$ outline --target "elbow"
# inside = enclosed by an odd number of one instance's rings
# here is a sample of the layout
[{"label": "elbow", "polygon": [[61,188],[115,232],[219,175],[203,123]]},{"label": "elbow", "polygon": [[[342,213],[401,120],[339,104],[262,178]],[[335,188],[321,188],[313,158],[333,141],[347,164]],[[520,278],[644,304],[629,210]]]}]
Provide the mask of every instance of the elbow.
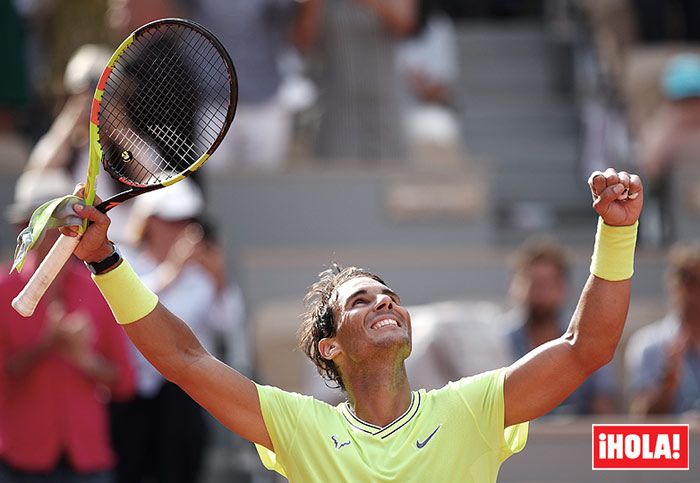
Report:
[{"label": "elbow", "polygon": [[595,372],[609,363],[613,360],[615,352],[615,348],[599,348],[601,347],[585,351],[581,358],[584,362],[587,371],[591,374]]},{"label": "elbow", "polygon": [[586,342],[571,336],[567,336],[575,353],[580,365],[589,375],[595,372],[612,361],[615,355],[617,344],[610,341],[598,341]]},{"label": "elbow", "polygon": [[591,364],[592,368],[592,372],[594,372],[608,364],[613,360],[615,353],[615,347],[610,348],[610,349],[602,351],[594,356],[592,358]]},{"label": "elbow", "polygon": [[200,365],[201,360],[205,357],[210,355],[200,346],[197,348],[189,348],[182,351],[179,356],[171,360],[165,362],[158,368],[160,373],[169,381],[181,387],[187,387],[188,381],[192,381],[196,382],[197,376],[197,369]]}]

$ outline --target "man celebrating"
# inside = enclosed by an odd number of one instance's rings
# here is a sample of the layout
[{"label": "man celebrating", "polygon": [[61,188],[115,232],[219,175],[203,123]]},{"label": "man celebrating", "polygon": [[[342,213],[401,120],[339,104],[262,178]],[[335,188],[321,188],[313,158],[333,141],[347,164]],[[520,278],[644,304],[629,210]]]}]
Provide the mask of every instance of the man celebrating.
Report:
[{"label": "man celebrating", "polygon": [[592,174],[589,180],[595,210],[600,216],[590,275],[567,331],[560,337],[540,346],[510,366],[448,384],[436,391],[411,390],[403,363],[411,351],[411,317],[397,296],[378,276],[357,268],[325,271],[306,297],[307,309],[300,331],[301,345],[325,378],[333,380],[347,393],[348,402],[332,407],[308,397],[256,384],[208,354],[184,323],[171,314],[137,278],[127,261],[121,260],[106,237],[109,219],[91,207],[75,206],[78,215],[93,221],[74,253],[93,267],[95,281],[134,344],[164,376],[180,386],[231,430],[256,444],[263,463],[294,482],[359,481],[446,481],[495,482],[501,462],[524,446],[528,421],[547,413],[574,391],[586,378],[613,358],[628,311],[637,223],[642,207],[642,184],[638,176],[610,169]]}]

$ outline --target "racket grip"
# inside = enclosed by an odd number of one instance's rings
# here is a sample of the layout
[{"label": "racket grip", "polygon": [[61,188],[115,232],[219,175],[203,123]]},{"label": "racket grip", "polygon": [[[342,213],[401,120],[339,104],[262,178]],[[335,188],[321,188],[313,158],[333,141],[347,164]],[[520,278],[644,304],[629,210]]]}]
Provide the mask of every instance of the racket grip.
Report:
[{"label": "racket grip", "polygon": [[20,314],[25,317],[31,316],[42,297],[61,269],[69,259],[80,240],[80,237],[73,237],[61,235],[25,286],[23,290],[16,296],[12,302],[12,307]]}]

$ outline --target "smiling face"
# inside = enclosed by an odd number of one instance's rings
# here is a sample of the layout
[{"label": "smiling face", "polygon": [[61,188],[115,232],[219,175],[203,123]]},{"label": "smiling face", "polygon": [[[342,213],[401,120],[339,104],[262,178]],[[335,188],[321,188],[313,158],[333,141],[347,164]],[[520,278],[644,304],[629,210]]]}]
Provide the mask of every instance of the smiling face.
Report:
[{"label": "smiling face", "polygon": [[319,341],[319,350],[325,358],[333,360],[343,374],[348,365],[376,361],[380,363],[392,363],[397,360],[403,361],[411,352],[411,324],[410,315],[406,309],[401,306],[399,296],[383,284],[371,278],[365,277],[356,277],[337,287],[333,302],[333,313],[337,328],[334,336]]}]

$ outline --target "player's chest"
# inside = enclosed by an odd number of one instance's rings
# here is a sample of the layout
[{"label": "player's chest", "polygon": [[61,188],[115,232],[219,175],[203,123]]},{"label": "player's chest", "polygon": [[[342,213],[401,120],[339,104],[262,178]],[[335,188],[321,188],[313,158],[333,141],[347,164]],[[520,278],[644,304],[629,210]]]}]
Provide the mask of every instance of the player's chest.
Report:
[{"label": "player's chest", "polygon": [[344,475],[339,481],[372,481],[376,482],[403,481],[450,481],[441,477],[443,469],[449,469],[451,473],[461,466],[464,458],[464,433],[459,432],[454,422],[437,418],[433,418],[417,424],[408,424],[392,434],[382,436],[369,434],[354,428],[337,428],[324,434],[320,442],[325,448],[322,468],[337,480],[338,475]]},{"label": "player's chest", "polygon": [[426,458],[434,459],[438,455],[451,450],[451,446],[462,438],[464,433],[458,430],[458,422],[435,415],[417,415],[409,420],[383,428],[363,426],[352,421],[347,421],[332,428],[327,428],[321,436],[322,442],[326,449],[339,464],[358,465],[369,468],[395,468],[400,467],[410,461],[416,461]]}]

